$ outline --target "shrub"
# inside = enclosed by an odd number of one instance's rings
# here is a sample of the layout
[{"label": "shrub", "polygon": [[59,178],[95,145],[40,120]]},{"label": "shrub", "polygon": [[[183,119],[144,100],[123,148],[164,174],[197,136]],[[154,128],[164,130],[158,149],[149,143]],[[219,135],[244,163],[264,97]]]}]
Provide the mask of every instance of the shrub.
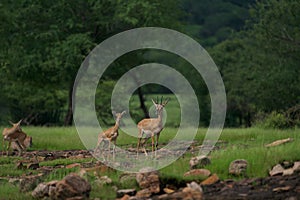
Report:
[{"label": "shrub", "polygon": [[281,113],[274,111],[273,112],[269,114],[262,118],[263,117],[258,117],[258,121],[256,123],[257,126],[264,128],[282,129],[289,128],[289,122],[285,115]]}]

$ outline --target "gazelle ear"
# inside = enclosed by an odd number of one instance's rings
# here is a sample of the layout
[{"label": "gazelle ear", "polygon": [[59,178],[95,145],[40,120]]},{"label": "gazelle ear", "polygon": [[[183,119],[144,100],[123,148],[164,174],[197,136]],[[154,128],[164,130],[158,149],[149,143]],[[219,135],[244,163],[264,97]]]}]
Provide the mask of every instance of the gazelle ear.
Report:
[{"label": "gazelle ear", "polygon": [[116,113],[115,110],[114,112],[113,110],[112,113],[115,117]]},{"label": "gazelle ear", "polygon": [[13,125],[15,124],[11,121],[8,122],[12,125]]},{"label": "gazelle ear", "polygon": [[22,119],[16,124],[20,125],[23,119]]},{"label": "gazelle ear", "polygon": [[166,102],[165,100],[164,103],[162,105],[164,106],[169,102],[170,98],[167,98]]},{"label": "gazelle ear", "polygon": [[152,99],[153,104],[156,105],[156,102]]},{"label": "gazelle ear", "polygon": [[120,114],[122,115],[126,114],[126,111],[124,111]]}]

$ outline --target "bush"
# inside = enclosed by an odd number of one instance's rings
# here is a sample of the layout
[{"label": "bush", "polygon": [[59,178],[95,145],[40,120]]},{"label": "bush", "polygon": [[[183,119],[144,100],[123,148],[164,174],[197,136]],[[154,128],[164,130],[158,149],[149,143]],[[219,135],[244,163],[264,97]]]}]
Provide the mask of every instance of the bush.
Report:
[{"label": "bush", "polygon": [[257,117],[258,119],[256,123],[256,125],[262,128],[266,128],[281,129],[289,128],[289,122],[285,115],[281,113],[279,113],[275,111],[273,111],[273,112],[263,117]]}]

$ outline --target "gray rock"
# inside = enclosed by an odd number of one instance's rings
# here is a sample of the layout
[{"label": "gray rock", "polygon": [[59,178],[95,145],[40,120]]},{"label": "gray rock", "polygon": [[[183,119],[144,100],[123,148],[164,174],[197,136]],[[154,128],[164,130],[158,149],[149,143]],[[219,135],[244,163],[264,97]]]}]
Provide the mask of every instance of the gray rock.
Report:
[{"label": "gray rock", "polygon": [[203,155],[201,156],[193,157],[191,158],[189,163],[190,165],[190,169],[193,169],[202,168],[207,165],[211,164],[211,162],[209,158],[207,156]]},{"label": "gray rock", "polygon": [[246,175],[246,171],[248,166],[248,162],[246,160],[242,159],[239,159],[235,160],[230,163],[229,170],[229,174],[235,175],[238,176],[242,175]]}]

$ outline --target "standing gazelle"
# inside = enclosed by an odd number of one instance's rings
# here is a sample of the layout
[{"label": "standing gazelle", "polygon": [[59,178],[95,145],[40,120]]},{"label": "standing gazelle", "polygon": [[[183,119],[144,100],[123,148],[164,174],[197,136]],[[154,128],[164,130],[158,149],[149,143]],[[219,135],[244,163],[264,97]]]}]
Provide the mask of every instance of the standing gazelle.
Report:
[{"label": "standing gazelle", "polygon": [[119,134],[118,131],[120,123],[120,121],[122,117],[126,112],[127,111],[123,111],[122,113],[117,113],[113,111],[113,113],[116,117],[116,121],[114,126],[103,132],[98,135],[98,141],[95,150],[97,150],[103,141],[104,142],[109,141],[109,150],[110,152],[110,147],[112,142],[114,143],[113,150],[113,156],[115,153],[115,147],[117,138]]},{"label": "standing gazelle", "polygon": [[[144,146],[146,142],[151,136],[152,142],[152,154],[154,151],[154,145],[155,137],[156,135],[155,151],[156,151],[160,134],[163,128],[163,124],[162,120],[163,116],[163,110],[164,106],[168,103],[169,99],[163,102],[163,96],[161,99],[160,105],[158,102],[158,98],[156,102],[152,99],[152,101],[155,106],[157,117],[158,118],[152,118],[144,119],[139,122],[137,126],[139,131],[138,136],[137,153],[139,153],[139,148],[141,144],[141,140],[143,137],[144,141],[142,142],[142,146]],[[144,151],[146,156],[147,156],[147,152],[145,147],[144,147]]]}]

